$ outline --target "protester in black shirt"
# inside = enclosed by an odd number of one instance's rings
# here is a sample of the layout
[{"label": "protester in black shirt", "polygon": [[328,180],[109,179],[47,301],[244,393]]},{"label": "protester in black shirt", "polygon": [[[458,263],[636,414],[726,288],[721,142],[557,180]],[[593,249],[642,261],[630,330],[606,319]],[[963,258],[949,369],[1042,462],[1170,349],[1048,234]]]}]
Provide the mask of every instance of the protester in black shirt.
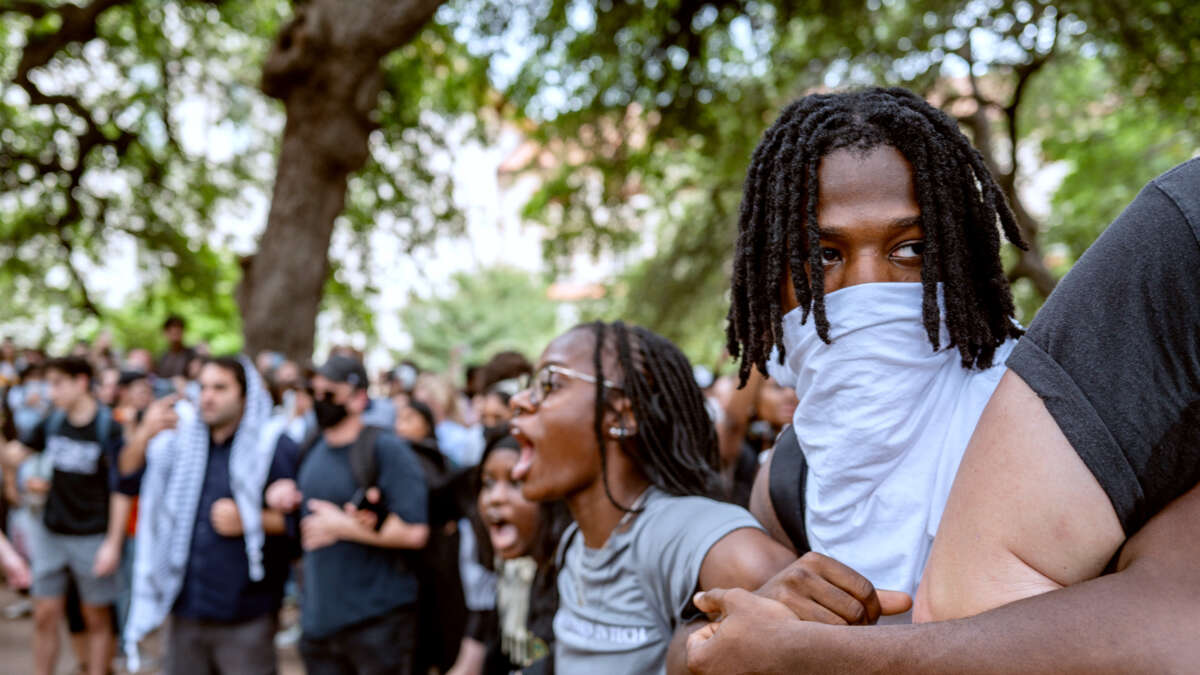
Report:
[{"label": "protester in black shirt", "polygon": [[121,430],[110,410],[99,405],[91,393],[92,367],[80,357],[67,357],[50,360],[45,368],[55,410],[22,441],[29,450],[44,453],[53,469],[44,514],[44,530],[34,537],[32,555],[35,626],[34,650],[37,673],[52,673],[59,649],[59,628],[63,618],[68,581],[73,580],[80,594],[88,642],[87,664],[92,675],[106,674],[113,645],[111,606],[119,594],[115,573],[120,562],[125,526],[129,516],[130,500],[116,491],[136,492],[122,483],[116,459],[122,445]]}]

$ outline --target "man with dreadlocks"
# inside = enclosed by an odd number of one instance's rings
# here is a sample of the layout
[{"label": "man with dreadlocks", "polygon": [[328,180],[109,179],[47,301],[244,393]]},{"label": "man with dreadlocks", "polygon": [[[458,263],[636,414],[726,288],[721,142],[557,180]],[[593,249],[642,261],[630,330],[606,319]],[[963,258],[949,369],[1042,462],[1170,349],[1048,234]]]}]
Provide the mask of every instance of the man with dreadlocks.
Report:
[{"label": "man with dreadlocks", "polygon": [[694,603],[723,617],[690,636],[687,662],[693,672],[709,675],[811,672],[974,673],[1193,673],[1200,658],[1200,530],[1200,315],[1200,159],[1194,159],[1153,180],[1080,259],[1050,297],[1007,362],[1008,370],[982,414],[954,485],[917,599],[918,625],[841,629],[799,620],[788,605],[739,590],[707,592]]},{"label": "man with dreadlocks", "polygon": [[1023,246],[1012,212],[980,156],[949,117],[905,89],[876,89],[806,96],[787,107],[756,147],[748,172],[740,215],[727,333],[729,353],[740,357],[743,382],[754,367],[795,390],[799,400],[792,424],[758,479],[751,509],[776,537],[803,556],[790,573],[802,576],[808,597],[804,618],[828,622],[867,623],[908,609],[909,598],[871,591],[869,585],[910,595],[916,590],[957,467],[980,414],[1003,372],[1002,364],[1021,332],[1013,317],[1013,302],[1000,260],[1000,234]]},{"label": "man with dreadlocks", "polygon": [[646,329],[617,323],[580,325],[558,337],[545,349],[527,388],[509,401],[515,413],[510,427],[522,450],[510,476],[522,484],[522,496],[531,501],[564,500],[575,522],[564,534],[557,554],[559,605],[553,624],[557,673],[665,673],[669,648],[695,591],[718,587],[758,588],[795,557],[765,534],[750,514],[740,507],[715,501],[722,490],[716,433],[687,359],[670,341]]}]

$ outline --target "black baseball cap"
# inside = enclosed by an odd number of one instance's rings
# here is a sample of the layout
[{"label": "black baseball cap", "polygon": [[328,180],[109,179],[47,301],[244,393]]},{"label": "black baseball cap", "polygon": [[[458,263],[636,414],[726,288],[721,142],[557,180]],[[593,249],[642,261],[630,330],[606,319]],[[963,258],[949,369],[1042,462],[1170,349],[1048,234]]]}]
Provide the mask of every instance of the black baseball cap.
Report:
[{"label": "black baseball cap", "polygon": [[356,359],[341,355],[333,355],[321,367],[316,370],[316,374],[335,382],[349,383],[357,389],[366,389],[368,385],[368,378],[364,366]]}]

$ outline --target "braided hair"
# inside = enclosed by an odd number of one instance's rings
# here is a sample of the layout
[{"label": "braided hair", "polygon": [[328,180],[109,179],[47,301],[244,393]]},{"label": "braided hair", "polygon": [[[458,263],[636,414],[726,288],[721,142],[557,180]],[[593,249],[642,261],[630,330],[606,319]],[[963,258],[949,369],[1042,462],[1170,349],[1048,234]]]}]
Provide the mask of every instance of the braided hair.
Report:
[{"label": "braided hair", "polygon": [[1022,332],[1011,320],[1015,312],[1011,292],[1000,258],[1000,228],[1011,243],[1026,249],[1009,205],[978,151],[970,143],[952,118],[903,88],[871,88],[852,92],[807,95],[786,107],[755,149],[744,185],[732,275],[732,303],[727,319],[727,347],[732,357],[741,357],[739,376],[744,385],[753,366],[766,374],[766,361],[776,347],[780,364],[784,359],[781,290],[788,270],[805,320],[812,312],[819,337],[829,343],[824,294],[824,276],[817,216],[820,159],[842,148],[864,152],[886,145],[900,152],[911,163],[925,244],[922,256],[923,324],[933,348],[939,350],[940,314],[937,283],[942,282],[949,344],[959,350],[964,368],[990,368],[997,346]]},{"label": "braided hair", "polygon": [[[651,484],[672,495],[718,497],[721,493],[717,438],[714,425],[705,408],[704,396],[693,379],[691,364],[685,355],[669,340],[643,327],[626,325],[619,320],[610,324],[597,321],[574,328],[592,330],[595,341],[593,360],[596,376],[594,431],[601,451],[601,471],[605,492],[610,502],[624,512],[635,510],[614,500],[608,484],[605,445],[604,413],[609,409],[613,391],[604,384],[606,378],[621,383],[620,393],[628,399],[637,427],[636,434],[620,439],[621,448],[637,464]],[[605,356],[615,360],[619,374],[604,373]]]}]

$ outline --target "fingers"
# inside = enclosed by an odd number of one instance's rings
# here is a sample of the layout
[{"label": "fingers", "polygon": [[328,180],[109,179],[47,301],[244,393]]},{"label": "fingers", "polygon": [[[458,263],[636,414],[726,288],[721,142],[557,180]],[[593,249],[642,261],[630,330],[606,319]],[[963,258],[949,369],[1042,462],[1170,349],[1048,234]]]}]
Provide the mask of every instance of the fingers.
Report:
[{"label": "fingers", "polygon": [[913,604],[912,598],[909,594],[897,591],[883,590],[877,591],[881,609],[881,615],[888,616],[905,613],[911,609]]},{"label": "fingers", "polygon": [[810,552],[801,557],[760,589],[758,595],[784,603],[799,619],[837,625],[868,625],[876,622],[881,612],[879,600],[872,584],[864,577],[845,565],[829,557]]},{"label": "fingers", "polygon": [[723,612],[724,605],[723,604],[725,589],[714,589],[706,592],[696,593],[693,598],[693,604],[702,612],[706,614],[720,616]]},{"label": "fingers", "polygon": [[703,668],[708,663],[709,651],[716,646],[712,644],[719,628],[721,623],[714,622],[706,625],[689,635],[686,642],[687,660],[688,669],[694,672],[703,672]]},{"label": "fingers", "polygon": [[381,490],[377,487],[370,487],[366,492],[366,497],[368,502],[374,504],[380,503],[381,495]]},{"label": "fingers", "polygon": [[863,576],[853,569],[834,559],[811,551],[803,557],[806,559],[811,558],[818,574],[824,579],[850,597],[860,607],[861,611],[844,605],[837,607],[826,605],[850,624],[872,624],[878,619],[881,610],[879,601],[873,585]]},{"label": "fingers", "polygon": [[317,514],[341,511],[339,507],[329,501],[317,499],[309,499],[307,502],[307,507],[311,513]]}]

